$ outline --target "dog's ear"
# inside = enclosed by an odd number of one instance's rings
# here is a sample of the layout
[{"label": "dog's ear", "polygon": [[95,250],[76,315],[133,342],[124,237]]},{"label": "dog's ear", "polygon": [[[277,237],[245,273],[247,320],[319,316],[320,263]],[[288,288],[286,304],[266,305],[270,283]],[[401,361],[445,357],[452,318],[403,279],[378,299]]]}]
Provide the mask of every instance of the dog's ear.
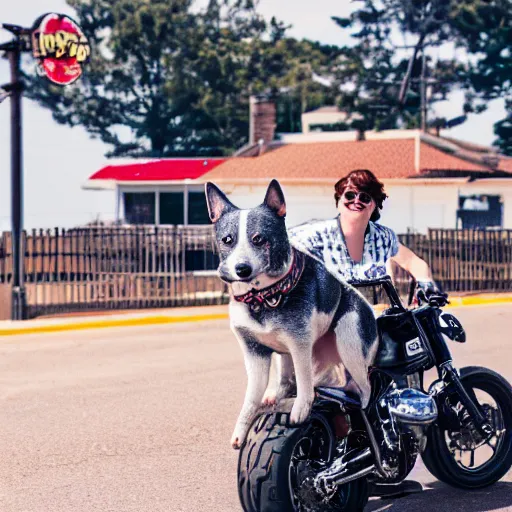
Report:
[{"label": "dog's ear", "polygon": [[270,183],[267,190],[263,204],[264,204],[273,210],[278,216],[283,217],[286,215],[286,206],[283,192],[280,185],[277,180],[273,179]]},{"label": "dog's ear", "polygon": [[223,214],[229,211],[238,209],[229,201],[225,195],[217,186],[210,182],[205,183],[205,193],[209,216],[212,223],[216,223]]}]

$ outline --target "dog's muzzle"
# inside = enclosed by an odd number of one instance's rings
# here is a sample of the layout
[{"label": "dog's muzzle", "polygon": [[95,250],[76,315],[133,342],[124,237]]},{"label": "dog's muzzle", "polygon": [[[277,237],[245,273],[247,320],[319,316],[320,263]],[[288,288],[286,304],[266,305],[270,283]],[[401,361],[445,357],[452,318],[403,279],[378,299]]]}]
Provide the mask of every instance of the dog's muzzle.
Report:
[{"label": "dog's muzzle", "polygon": [[252,311],[259,312],[263,306],[272,310],[277,307],[282,303],[284,296],[291,292],[295,287],[301,278],[305,265],[305,255],[294,248],[292,254],[293,260],[289,270],[282,279],[270,286],[259,290],[253,289],[242,295],[233,295],[235,300],[249,305]]}]

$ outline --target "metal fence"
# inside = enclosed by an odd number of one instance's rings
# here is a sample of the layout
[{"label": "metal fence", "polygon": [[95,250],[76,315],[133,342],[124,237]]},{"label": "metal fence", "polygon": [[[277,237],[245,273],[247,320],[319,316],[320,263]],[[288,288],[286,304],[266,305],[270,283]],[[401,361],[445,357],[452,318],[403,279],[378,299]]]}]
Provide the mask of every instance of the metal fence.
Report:
[{"label": "metal fence", "polygon": [[[228,300],[227,288],[218,278],[215,271],[218,265],[218,257],[215,251],[211,226],[172,226],[163,228],[151,226],[123,228],[98,228],[42,230],[24,234],[23,243],[25,258],[25,279],[27,314],[28,318],[48,314],[86,310],[131,309],[220,304]],[[4,233],[0,239],[0,283],[8,284],[12,276],[11,239],[9,233]]]},{"label": "metal fence", "polygon": [[435,279],[447,292],[475,292],[479,291],[500,292],[512,290],[512,230],[437,230],[429,230],[427,235],[412,234],[400,235],[400,241],[429,263]]},{"label": "metal fence", "polygon": [[[172,226],[168,227],[137,226],[122,228],[94,227],[68,230],[60,229],[24,233],[23,242],[28,317],[65,312],[220,304],[228,302],[228,290],[215,273],[218,263],[211,226]],[[487,231],[481,230],[430,230],[427,235],[415,234],[399,235],[400,241],[429,263],[436,279],[448,292],[491,291],[512,291],[512,230]],[[6,231],[0,237],[0,295],[7,298],[12,276],[11,238]],[[407,296],[411,276],[394,266],[394,280],[403,296]],[[381,297],[378,291],[367,290],[364,294],[377,303]]]}]

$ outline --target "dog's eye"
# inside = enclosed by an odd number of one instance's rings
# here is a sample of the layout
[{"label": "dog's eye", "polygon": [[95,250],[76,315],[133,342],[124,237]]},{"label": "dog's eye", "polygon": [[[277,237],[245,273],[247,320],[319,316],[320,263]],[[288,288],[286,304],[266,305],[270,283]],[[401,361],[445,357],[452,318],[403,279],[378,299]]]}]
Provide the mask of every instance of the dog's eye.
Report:
[{"label": "dog's eye", "polygon": [[222,238],[222,242],[226,245],[231,245],[233,243],[233,239],[231,235],[228,235]]},{"label": "dog's eye", "polygon": [[257,246],[258,246],[262,245],[265,241],[263,237],[259,234],[255,234],[252,238],[252,243]]}]

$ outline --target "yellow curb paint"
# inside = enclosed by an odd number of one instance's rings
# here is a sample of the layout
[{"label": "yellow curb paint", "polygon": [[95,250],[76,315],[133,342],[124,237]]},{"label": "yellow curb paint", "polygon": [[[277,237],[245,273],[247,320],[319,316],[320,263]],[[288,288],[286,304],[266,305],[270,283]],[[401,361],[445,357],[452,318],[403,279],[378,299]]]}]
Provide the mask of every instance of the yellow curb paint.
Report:
[{"label": "yellow curb paint", "polygon": [[152,325],[204,321],[222,319],[228,319],[228,313],[220,313],[218,314],[211,314],[184,316],[158,316],[137,318],[117,319],[97,321],[63,324],[35,326],[36,327],[0,329],[0,336],[58,332],[74,330],[80,330],[113,327],[133,326]]},{"label": "yellow curb paint", "polygon": [[462,299],[462,305],[474,305],[487,304],[512,303],[512,297],[508,297],[498,298],[499,297],[483,299],[476,297],[467,297]]},{"label": "yellow curb paint", "polygon": [[[229,317],[228,313],[213,314],[182,316],[152,316],[148,317],[92,321],[64,324],[46,325],[31,327],[24,327],[0,329],[0,337],[5,336],[29,334],[46,333],[114,327],[133,326],[156,325],[226,319]],[[492,305],[512,303],[512,296],[510,297],[496,297],[492,298],[470,297],[458,297],[450,298],[450,304],[443,309],[462,306]],[[373,308],[379,312],[388,306],[383,305],[377,305]]]}]

